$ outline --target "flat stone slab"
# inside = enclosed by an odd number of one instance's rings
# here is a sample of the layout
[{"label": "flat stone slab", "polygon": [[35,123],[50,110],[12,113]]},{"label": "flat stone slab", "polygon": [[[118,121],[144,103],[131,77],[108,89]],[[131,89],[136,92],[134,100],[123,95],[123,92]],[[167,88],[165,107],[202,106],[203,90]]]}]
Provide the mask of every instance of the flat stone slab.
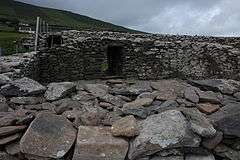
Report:
[{"label": "flat stone slab", "polygon": [[76,85],[74,83],[70,82],[63,82],[59,83],[51,83],[46,87],[48,88],[44,95],[47,100],[52,101],[58,100],[64,98],[71,93],[76,90]]},{"label": "flat stone slab", "polygon": [[73,158],[73,160],[124,160],[126,156],[128,149],[128,142],[125,140],[121,138],[117,138],[112,136],[110,127],[96,127],[84,126],[80,126],[79,128],[77,141],[75,151]]},{"label": "flat stone slab", "polygon": [[1,94],[5,96],[28,96],[40,94],[45,92],[46,88],[47,87],[43,86],[37,82],[33,80],[26,77],[13,81],[10,83],[1,87],[0,91],[0,95]]},{"label": "flat stone slab", "polygon": [[72,146],[76,138],[76,130],[68,120],[63,117],[59,116],[49,113],[40,113],[36,118],[31,124],[26,132],[22,138],[20,142],[20,148],[23,153],[41,157],[50,158],[62,158],[69,150]]}]

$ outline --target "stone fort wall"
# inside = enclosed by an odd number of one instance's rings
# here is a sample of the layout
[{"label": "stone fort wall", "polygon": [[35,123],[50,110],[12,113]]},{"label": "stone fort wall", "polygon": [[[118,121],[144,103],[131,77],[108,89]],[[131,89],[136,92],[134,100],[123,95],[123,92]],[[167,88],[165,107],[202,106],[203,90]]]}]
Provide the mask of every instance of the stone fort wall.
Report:
[{"label": "stone fort wall", "polygon": [[121,54],[120,62],[121,72],[119,76],[126,78],[131,78],[145,80],[173,78],[190,79],[222,78],[231,79],[240,79],[240,38],[208,37],[186,36],[155,35],[151,34],[131,34],[123,33],[101,32],[88,32],[68,31],[62,33],[63,45],[43,49],[24,65],[23,74],[36,80],[44,82],[53,82],[67,80],[71,81],[83,79],[91,79],[102,78],[108,75],[109,59],[108,55],[109,47],[114,47],[120,49],[114,54]]}]

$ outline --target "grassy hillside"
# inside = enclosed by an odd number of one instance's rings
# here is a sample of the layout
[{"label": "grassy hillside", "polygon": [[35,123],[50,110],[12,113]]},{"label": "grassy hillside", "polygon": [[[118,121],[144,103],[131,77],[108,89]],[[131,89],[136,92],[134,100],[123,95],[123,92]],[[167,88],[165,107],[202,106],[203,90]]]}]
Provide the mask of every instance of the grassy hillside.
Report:
[{"label": "grassy hillside", "polygon": [[[14,32],[0,32],[0,47],[4,49],[5,56],[6,55],[10,55],[16,53],[16,46],[15,42],[19,40],[25,36],[27,36],[26,34]],[[19,52],[21,52],[20,50]]]},{"label": "grassy hillside", "polygon": [[17,21],[31,24],[35,24],[36,17],[39,16],[43,19],[47,21],[50,25],[57,25],[62,26],[71,27],[75,29],[86,29],[103,30],[107,30],[125,32],[134,32],[136,31],[132,30],[126,28],[101,21],[85,16],[66,11],[59,10],[55,9],[45,8],[19,2],[12,0],[0,0],[0,21],[3,20]]}]

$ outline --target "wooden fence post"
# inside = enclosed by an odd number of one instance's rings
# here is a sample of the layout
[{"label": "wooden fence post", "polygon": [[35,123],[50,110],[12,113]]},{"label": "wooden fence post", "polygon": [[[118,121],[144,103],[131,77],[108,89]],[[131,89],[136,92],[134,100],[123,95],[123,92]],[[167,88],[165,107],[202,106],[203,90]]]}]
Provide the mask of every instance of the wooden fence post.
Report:
[{"label": "wooden fence post", "polygon": [[38,39],[39,29],[39,25],[40,17],[37,17],[36,27],[35,38],[35,51],[37,51],[38,47]]}]

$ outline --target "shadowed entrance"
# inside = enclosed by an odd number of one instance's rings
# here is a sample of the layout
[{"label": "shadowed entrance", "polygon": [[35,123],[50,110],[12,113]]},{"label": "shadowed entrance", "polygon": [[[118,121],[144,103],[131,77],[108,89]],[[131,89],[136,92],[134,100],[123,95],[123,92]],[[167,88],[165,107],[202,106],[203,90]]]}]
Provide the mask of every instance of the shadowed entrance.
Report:
[{"label": "shadowed entrance", "polygon": [[121,76],[122,74],[122,57],[123,47],[119,46],[109,46],[107,50],[108,66],[108,75],[111,76]]}]

